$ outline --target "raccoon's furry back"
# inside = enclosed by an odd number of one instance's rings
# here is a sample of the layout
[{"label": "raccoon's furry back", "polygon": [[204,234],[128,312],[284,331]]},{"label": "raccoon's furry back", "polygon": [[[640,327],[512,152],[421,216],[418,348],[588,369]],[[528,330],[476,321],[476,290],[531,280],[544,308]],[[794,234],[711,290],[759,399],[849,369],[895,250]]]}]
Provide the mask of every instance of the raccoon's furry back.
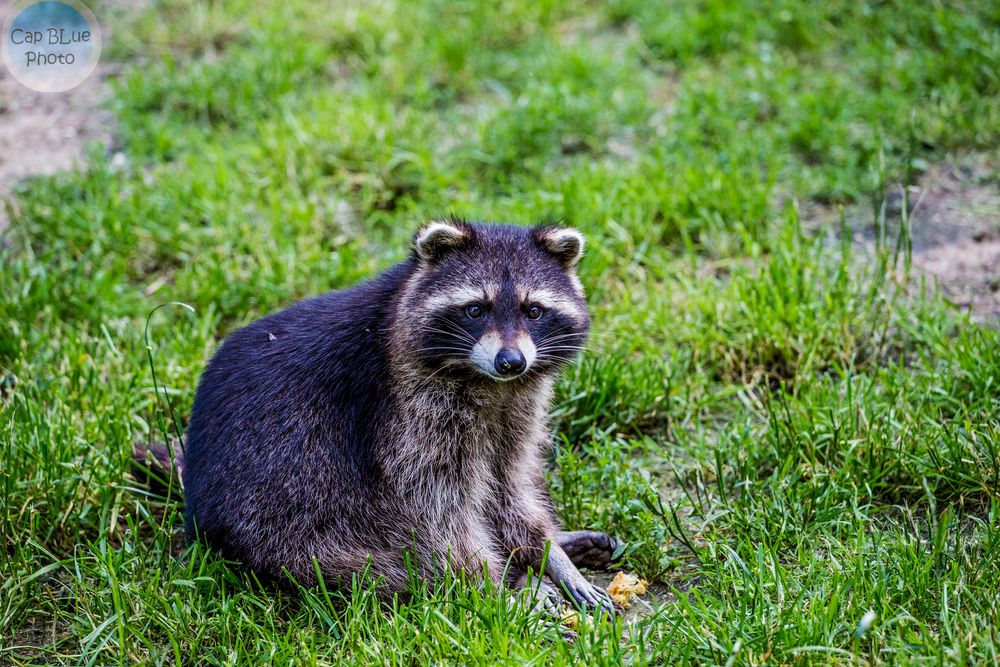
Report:
[{"label": "raccoon's furry back", "polygon": [[228,556],[244,561],[257,572],[274,575],[297,557],[298,542],[318,530],[340,532],[347,538],[357,527],[385,521],[385,515],[363,510],[383,505],[376,450],[390,399],[386,340],[392,325],[392,305],[400,285],[413,268],[409,261],[360,286],[300,302],[289,309],[253,323],[229,336],[210,363],[200,381],[187,434],[184,472],[187,534],[199,535]]}]

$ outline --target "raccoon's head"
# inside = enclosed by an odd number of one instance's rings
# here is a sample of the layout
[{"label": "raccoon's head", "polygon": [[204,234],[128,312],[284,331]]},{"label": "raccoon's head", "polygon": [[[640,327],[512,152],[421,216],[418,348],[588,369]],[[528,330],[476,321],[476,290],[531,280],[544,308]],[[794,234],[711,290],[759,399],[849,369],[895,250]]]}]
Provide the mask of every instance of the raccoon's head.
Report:
[{"label": "raccoon's head", "polygon": [[530,228],[501,225],[482,225],[452,220],[431,222],[418,231],[413,242],[416,270],[406,287],[400,303],[399,324],[407,329],[408,353],[427,373],[446,377],[465,376],[501,382],[553,373],[575,355],[585,340],[589,323],[581,286],[575,268],[583,252],[584,238],[577,230],[561,227]]}]

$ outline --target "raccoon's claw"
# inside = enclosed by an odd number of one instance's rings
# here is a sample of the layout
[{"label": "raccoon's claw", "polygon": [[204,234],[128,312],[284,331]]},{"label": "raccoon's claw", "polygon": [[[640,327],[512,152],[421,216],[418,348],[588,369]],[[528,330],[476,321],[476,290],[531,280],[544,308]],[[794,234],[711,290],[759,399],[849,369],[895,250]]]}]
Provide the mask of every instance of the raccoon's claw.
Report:
[{"label": "raccoon's claw", "polygon": [[542,612],[557,619],[561,617],[561,610],[563,599],[559,592],[549,584],[543,580],[535,584],[531,584],[530,591],[534,604],[534,609]]},{"label": "raccoon's claw", "polygon": [[563,582],[563,587],[570,600],[579,608],[590,609],[605,613],[611,617],[616,616],[617,610],[609,595],[602,589],[585,580],[576,585]]},{"label": "raccoon's claw", "polygon": [[551,584],[549,580],[536,574],[523,573],[512,582],[512,587],[519,592],[520,596],[530,601],[533,611],[543,613],[558,620],[561,615],[561,610],[564,600],[559,591]]}]

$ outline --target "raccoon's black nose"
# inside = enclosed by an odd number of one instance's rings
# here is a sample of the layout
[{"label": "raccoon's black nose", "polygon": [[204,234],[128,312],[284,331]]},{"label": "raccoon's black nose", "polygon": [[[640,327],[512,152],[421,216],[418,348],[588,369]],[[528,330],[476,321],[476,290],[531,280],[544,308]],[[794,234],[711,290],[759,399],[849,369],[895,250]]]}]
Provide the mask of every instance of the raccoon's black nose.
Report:
[{"label": "raccoon's black nose", "polygon": [[526,362],[525,358],[521,352],[515,349],[503,348],[497,355],[494,361],[494,366],[497,372],[502,376],[514,376],[519,374],[525,370],[526,366]]}]

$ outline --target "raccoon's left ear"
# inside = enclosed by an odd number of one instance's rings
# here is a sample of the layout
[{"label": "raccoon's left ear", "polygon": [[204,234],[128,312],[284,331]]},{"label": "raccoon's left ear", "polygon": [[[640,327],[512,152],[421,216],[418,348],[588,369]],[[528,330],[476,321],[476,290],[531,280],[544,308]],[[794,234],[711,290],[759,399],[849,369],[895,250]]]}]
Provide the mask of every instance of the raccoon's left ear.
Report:
[{"label": "raccoon's left ear", "polygon": [[463,246],[472,239],[472,230],[468,224],[458,221],[448,220],[450,221],[431,221],[417,232],[414,239],[414,251],[420,259],[431,262],[441,259],[446,253]]},{"label": "raccoon's left ear", "polygon": [[553,255],[566,269],[575,266],[583,255],[585,241],[583,235],[575,229],[564,227],[543,227],[534,229],[533,238],[544,250]]}]

